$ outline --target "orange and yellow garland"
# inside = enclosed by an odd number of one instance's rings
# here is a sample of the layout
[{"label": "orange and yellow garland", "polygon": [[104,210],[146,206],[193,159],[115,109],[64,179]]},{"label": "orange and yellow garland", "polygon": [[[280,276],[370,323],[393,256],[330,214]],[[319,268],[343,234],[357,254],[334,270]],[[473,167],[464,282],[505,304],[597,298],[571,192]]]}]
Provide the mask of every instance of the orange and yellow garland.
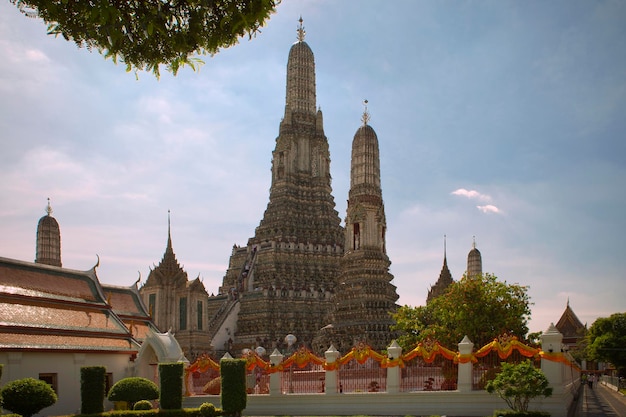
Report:
[{"label": "orange and yellow garland", "polygon": [[[523,344],[514,336],[503,335],[473,353],[467,354],[462,354],[443,347],[436,341],[428,340],[421,342],[412,350],[398,358],[391,359],[387,356],[373,350],[367,344],[361,343],[354,347],[345,355],[330,363],[323,358],[317,356],[305,347],[301,347],[294,353],[278,365],[274,366],[269,362],[264,360],[251,349],[245,356],[248,372],[258,367],[268,373],[280,372],[294,365],[301,369],[310,364],[321,365],[325,371],[332,371],[337,370],[352,360],[362,364],[370,358],[379,363],[382,368],[398,367],[404,367],[406,362],[419,356],[427,363],[432,363],[439,355],[455,363],[476,363],[478,359],[484,357],[493,351],[497,352],[499,358],[505,360],[516,350],[525,357],[540,357],[547,360],[562,363],[574,368],[578,367],[560,352],[546,352]],[[193,372],[203,373],[211,369],[219,371],[219,364],[206,355],[203,355],[185,369],[186,375]]]}]

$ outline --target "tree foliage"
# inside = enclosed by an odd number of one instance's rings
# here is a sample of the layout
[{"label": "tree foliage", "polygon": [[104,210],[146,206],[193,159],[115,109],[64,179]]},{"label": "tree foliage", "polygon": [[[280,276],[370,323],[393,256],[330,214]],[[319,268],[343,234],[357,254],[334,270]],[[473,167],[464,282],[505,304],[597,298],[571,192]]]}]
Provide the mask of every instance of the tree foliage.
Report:
[{"label": "tree foliage", "polygon": [[597,319],[590,327],[586,337],[586,341],[587,345],[586,350],[588,358],[593,360],[610,362],[623,374],[626,370],[626,313],[614,313],[611,316]]},{"label": "tree foliage", "polygon": [[58,398],[51,386],[44,381],[32,378],[26,378],[15,380],[8,383],[2,388],[3,408],[11,411],[25,417],[30,417],[47,407],[56,403]]},{"label": "tree foliage", "polygon": [[394,329],[400,331],[402,335],[397,341],[405,350],[410,349],[419,342],[429,338],[439,341],[443,346],[454,347],[467,335],[475,345],[480,346],[488,343],[498,336],[505,333],[517,336],[520,340],[524,340],[528,330],[527,326],[531,311],[529,297],[527,293],[528,287],[499,281],[495,275],[487,274],[470,278],[464,276],[461,280],[450,284],[443,295],[432,300],[424,306],[415,307],[403,306],[394,314],[395,324]]},{"label": "tree foliage", "polygon": [[517,364],[502,362],[501,372],[492,380],[487,383],[485,388],[490,393],[495,393],[504,400],[511,409],[518,412],[524,412],[528,411],[528,406],[531,399],[539,396],[548,397],[552,395],[553,389],[549,386],[549,382],[541,370],[534,367],[529,359]]},{"label": "tree foliage", "polygon": [[48,34],[59,35],[81,47],[97,51],[116,62],[123,62],[128,69],[152,71],[158,78],[162,64],[175,75],[181,66],[188,65],[195,69],[201,61],[193,55],[213,55],[221,49],[237,44],[239,38],[246,36],[253,38],[275,9],[280,0],[214,0],[210,1],[196,0],[122,1],[100,0],[85,1],[77,0],[10,0],[21,12],[30,17],[41,17],[48,26]]}]

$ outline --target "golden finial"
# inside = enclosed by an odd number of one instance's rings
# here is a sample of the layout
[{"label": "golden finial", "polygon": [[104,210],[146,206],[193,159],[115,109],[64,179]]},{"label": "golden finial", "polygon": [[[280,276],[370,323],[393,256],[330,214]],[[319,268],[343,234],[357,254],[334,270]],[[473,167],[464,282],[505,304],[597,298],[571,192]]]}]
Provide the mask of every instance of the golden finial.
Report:
[{"label": "golden finial", "polygon": [[368,123],[371,118],[367,108],[368,101],[366,98],[363,102],[364,107],[364,111],[361,119],[363,123],[364,126],[368,124]]},{"label": "golden finial", "polygon": [[298,34],[297,38],[299,42],[303,42],[304,41],[306,32],[305,31],[303,25],[303,20],[301,16],[299,19],[299,26],[297,30],[297,34]]},{"label": "golden finial", "polygon": [[53,211],[51,207],[50,198],[47,198],[47,203],[46,212],[49,217],[51,215]]}]

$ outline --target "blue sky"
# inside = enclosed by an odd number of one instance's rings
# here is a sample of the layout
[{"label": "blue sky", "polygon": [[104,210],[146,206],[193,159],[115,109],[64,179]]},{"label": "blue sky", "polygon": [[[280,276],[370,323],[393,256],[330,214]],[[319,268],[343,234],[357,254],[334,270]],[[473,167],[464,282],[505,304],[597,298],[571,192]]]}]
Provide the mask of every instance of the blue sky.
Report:
[{"label": "blue sky", "polygon": [[531,331],[541,331],[558,320],[568,301],[583,323],[626,309],[625,257],[626,229],[626,1],[449,1],[285,0],[257,37],[208,58],[198,73],[184,68],[176,78],[164,72],[160,80],[147,73],[134,74],[66,41],[46,35],[42,21],[24,18],[10,2],[0,2],[0,256],[30,261],[34,260],[37,220],[44,215],[48,196],[61,229],[63,266],[81,270],[92,268],[100,255],[99,278],[109,284],[130,285],[159,262],[165,250],[169,209],[174,251],[190,278],[201,277],[209,293],[218,291],[233,244],[244,245],[263,216],[269,196],[271,154],[284,108],[286,61],[301,16],[316,62],[317,96],[330,146],[334,197],[341,219],[345,217],[351,145],[366,100],[380,144],[382,185],[388,225],[387,246],[401,304],[423,305],[429,287],[438,279],[443,260],[443,235],[447,235],[447,260],[454,279],[462,277],[474,235],[483,259],[483,269],[510,283],[528,285],[532,303]]}]

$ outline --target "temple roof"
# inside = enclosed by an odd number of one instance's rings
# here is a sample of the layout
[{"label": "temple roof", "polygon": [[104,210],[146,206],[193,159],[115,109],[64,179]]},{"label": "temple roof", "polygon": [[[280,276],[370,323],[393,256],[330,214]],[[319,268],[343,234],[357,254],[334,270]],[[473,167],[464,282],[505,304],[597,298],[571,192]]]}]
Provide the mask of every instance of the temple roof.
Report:
[{"label": "temple roof", "polygon": [[150,330],[154,331],[158,331],[146,307],[143,302],[135,283],[129,287],[112,286],[104,283],[102,287],[108,302],[111,306],[115,314],[118,315],[129,330],[133,337],[139,341],[143,341]]},{"label": "temple roof", "polygon": [[95,271],[95,267],[86,271],[81,271],[41,264],[27,262],[0,257],[0,292],[15,294],[77,302],[86,302],[100,304],[107,304],[100,290]]},{"label": "temple roof", "polygon": [[77,351],[137,352],[139,345],[120,317],[116,315],[106,300],[95,272],[95,267],[87,271],[79,271],[37,263],[31,263],[4,258],[0,258],[0,349],[23,349]]},{"label": "temple roof", "polygon": [[555,326],[563,335],[565,337],[582,337],[584,332],[586,328],[578,318],[570,306],[568,301],[565,310]]}]

